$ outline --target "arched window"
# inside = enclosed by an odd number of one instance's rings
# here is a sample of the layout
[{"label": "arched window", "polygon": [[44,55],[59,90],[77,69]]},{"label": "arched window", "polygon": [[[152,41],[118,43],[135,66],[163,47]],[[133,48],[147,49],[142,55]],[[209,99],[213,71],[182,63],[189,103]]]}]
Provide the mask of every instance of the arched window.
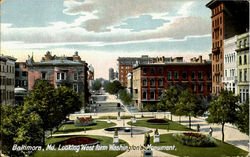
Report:
[{"label": "arched window", "polygon": [[242,65],[242,59],[240,55],[239,58],[239,65]]},{"label": "arched window", "polygon": [[247,57],[248,56],[244,55],[244,64],[247,64]]}]

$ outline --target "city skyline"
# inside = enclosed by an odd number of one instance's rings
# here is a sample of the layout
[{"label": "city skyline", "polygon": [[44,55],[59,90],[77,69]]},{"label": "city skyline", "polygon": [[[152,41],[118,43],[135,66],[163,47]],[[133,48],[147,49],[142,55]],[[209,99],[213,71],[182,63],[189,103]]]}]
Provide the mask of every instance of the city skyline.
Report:
[{"label": "city skyline", "polygon": [[100,1],[94,0],[90,1],[68,0],[60,0],[52,1],[48,0],[40,1],[16,0],[10,1],[6,0],[1,5],[1,52],[7,55],[14,56],[20,61],[25,61],[28,55],[34,55],[35,61],[40,61],[42,56],[49,50],[54,55],[60,56],[65,55],[73,55],[74,51],[78,51],[81,58],[89,64],[92,64],[95,70],[95,78],[103,77],[108,80],[108,69],[112,67],[117,70],[117,57],[139,57],[142,55],[149,55],[150,57],[163,56],[170,57],[183,56],[185,61],[194,56],[202,55],[206,59],[211,51],[211,14],[209,9],[204,6],[209,0],[195,1],[185,1],[181,0],[177,1],[146,1],[142,3],[138,0],[128,2],[123,0],[118,3],[113,0]]}]

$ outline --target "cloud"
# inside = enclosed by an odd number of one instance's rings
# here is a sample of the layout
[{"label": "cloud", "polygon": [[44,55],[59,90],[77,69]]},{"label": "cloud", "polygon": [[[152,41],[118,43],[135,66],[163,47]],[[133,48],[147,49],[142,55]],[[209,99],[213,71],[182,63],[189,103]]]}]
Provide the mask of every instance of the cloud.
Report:
[{"label": "cloud", "polygon": [[185,4],[185,1],[177,1],[179,2],[174,1],[158,0],[157,1],[153,0],[144,0],[146,1],[138,0],[86,0],[82,2],[71,0],[67,0],[63,3],[66,8],[64,11],[65,14],[72,15],[84,15],[89,12],[98,11],[94,14],[99,17],[96,19],[90,19],[84,22],[83,26],[87,31],[100,32],[109,32],[111,31],[108,27],[119,24],[122,21],[128,18],[139,16],[145,14],[156,13],[177,12],[180,6]]}]

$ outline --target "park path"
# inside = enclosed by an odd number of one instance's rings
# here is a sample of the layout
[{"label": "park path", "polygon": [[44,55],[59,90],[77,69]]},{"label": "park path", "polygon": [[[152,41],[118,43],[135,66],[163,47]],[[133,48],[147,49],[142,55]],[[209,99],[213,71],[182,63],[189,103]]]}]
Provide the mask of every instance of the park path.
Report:
[{"label": "park path", "polygon": [[[249,152],[249,136],[230,126],[231,125],[226,125],[224,128],[225,138],[225,142],[226,142],[242,149]],[[213,128],[213,134],[212,136],[217,139],[221,140],[222,136],[221,129],[221,125],[207,123],[204,119],[200,118],[196,118],[192,117],[192,123],[191,128],[195,130],[196,130],[198,123],[200,126],[200,132],[206,134],[208,134],[210,126],[211,127]],[[143,145],[144,139],[144,135],[135,135],[132,137],[129,135],[119,135],[119,138],[124,140],[129,143],[130,147],[131,145],[138,146]],[[82,132],[74,133],[69,133],[73,135],[77,134],[77,135],[81,134],[106,136],[113,137],[113,134],[106,133],[103,129],[99,129],[101,130],[95,130],[87,131],[87,133]],[[133,151],[128,151],[118,156],[121,157],[134,157],[141,156],[141,151],[135,150]],[[105,93],[105,95],[108,98],[104,101],[106,102],[119,102],[119,101],[116,97],[116,96]],[[108,113],[100,113],[93,115],[93,118],[97,118],[101,116],[117,116],[117,112],[112,112]],[[164,153],[154,150],[152,155],[159,157],[164,156],[168,156],[170,157],[174,155],[172,155]],[[187,126],[189,125],[188,117],[181,117],[181,124]],[[159,129],[159,133],[162,134],[179,132],[181,131],[170,131]],[[155,115],[157,119],[158,118],[164,118],[164,113],[154,113],[150,116]],[[123,126],[123,120],[120,121],[116,120],[110,120],[118,125],[115,126]],[[132,115],[128,112],[123,112],[125,113],[121,113],[121,116],[127,116]],[[173,121],[178,122],[179,122],[179,117],[177,116],[173,116]],[[137,113],[136,114],[132,114],[138,118],[141,117],[141,113]],[[131,120],[130,119],[126,119],[128,120],[125,120],[125,126],[127,126],[127,122]],[[171,116],[168,114],[165,115],[168,119]],[[72,116],[71,119],[72,119],[76,118]],[[151,136],[153,136],[153,133],[150,133]]]}]

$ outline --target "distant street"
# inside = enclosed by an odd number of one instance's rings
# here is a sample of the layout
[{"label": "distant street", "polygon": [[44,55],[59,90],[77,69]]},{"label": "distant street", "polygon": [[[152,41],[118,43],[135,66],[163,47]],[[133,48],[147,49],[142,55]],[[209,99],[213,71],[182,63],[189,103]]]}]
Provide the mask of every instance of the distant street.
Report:
[{"label": "distant street", "polygon": [[118,101],[115,95],[111,95],[107,93],[104,93],[104,91],[101,91],[101,95],[92,95],[92,97],[95,102],[94,104],[91,104],[91,107],[90,112],[95,113],[105,113],[116,112],[121,111],[119,112],[124,112],[124,109],[122,107],[118,107],[118,104],[120,104],[119,99]]}]

